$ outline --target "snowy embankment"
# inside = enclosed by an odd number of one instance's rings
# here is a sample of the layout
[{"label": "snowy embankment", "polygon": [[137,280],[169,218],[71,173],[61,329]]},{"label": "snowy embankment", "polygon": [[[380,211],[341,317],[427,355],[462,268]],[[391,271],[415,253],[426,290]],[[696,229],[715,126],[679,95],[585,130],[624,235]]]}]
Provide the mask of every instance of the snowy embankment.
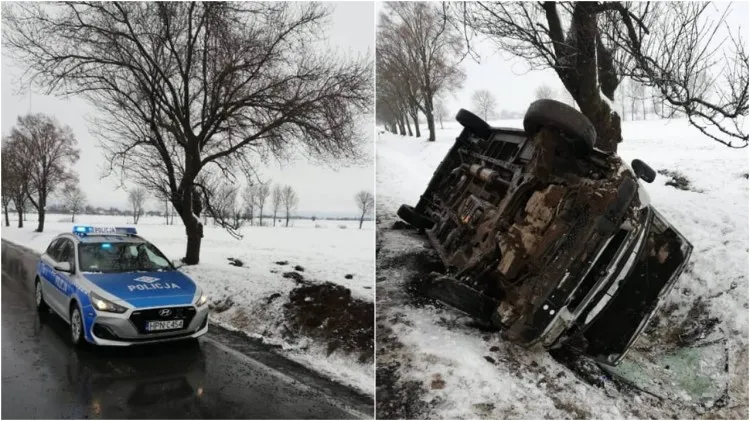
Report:
[{"label": "snowy embankment", "polygon": [[[723,344],[711,355],[695,351],[700,357],[683,367],[723,386],[721,401],[707,402],[681,391],[688,389],[673,366],[662,365],[665,381],[655,386],[645,382],[629,388],[605,376],[591,381],[544,352],[527,350],[502,341],[498,335],[473,327],[471,320],[457,310],[415,297],[409,282],[435,265],[436,259],[425,246],[427,240],[412,230],[393,229],[399,204],[416,204],[436,168],[461,130],[457,123],[447,124],[445,130],[438,130],[436,142],[380,132],[377,140],[378,248],[377,261],[378,417],[495,418],[658,418],[686,417],[747,418],[748,296],[748,151],[729,149],[705,137],[682,120],[624,122],[620,154],[626,162],[639,157],[660,173],[652,184],[645,185],[654,206],[694,244],[691,263],[631,355],[622,363],[634,362],[636,354],[644,361],[655,364],[681,349],[695,349],[710,341]],[[494,126],[523,127],[520,121],[493,122]]]},{"label": "snowy embankment", "polygon": [[[235,329],[282,348],[284,354],[329,376],[371,395],[373,379],[372,359],[363,358],[360,352],[345,352],[323,341],[298,332],[289,321],[291,292],[305,285],[321,285],[327,281],[351,290],[351,299],[371,309],[374,298],[373,283],[373,223],[366,220],[361,231],[356,221],[310,220],[293,220],[294,227],[245,226],[241,230],[243,239],[237,240],[220,228],[209,225],[204,229],[200,265],[181,267],[183,271],[191,275],[207,293],[212,310],[212,321],[230,329]],[[2,238],[41,252],[57,234],[73,230],[69,215],[47,215],[44,233],[35,233],[37,215],[31,214],[22,229],[16,228],[17,220],[12,220],[10,227],[2,227]],[[137,227],[139,235],[153,243],[171,259],[178,259],[185,254],[185,230],[176,218],[175,225],[164,225],[164,218],[142,217]],[[106,226],[131,226],[132,218],[123,216],[77,215],[75,223]],[[241,268],[230,265],[229,258],[239,259],[243,264]],[[301,297],[303,302],[315,300],[311,297]]]}]

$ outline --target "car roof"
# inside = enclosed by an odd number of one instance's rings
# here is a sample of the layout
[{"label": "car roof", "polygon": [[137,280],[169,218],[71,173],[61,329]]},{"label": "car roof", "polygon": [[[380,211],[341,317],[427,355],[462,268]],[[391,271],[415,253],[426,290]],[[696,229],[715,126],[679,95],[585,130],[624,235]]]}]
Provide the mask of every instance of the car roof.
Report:
[{"label": "car roof", "polygon": [[142,238],[138,236],[134,235],[121,235],[105,234],[101,235],[95,234],[93,235],[88,235],[80,237],[79,240],[80,243],[101,243],[105,242],[110,243],[115,243],[119,242],[126,243],[144,243],[147,241]]},{"label": "car roof", "polygon": [[72,240],[76,243],[84,243],[82,244],[94,243],[147,243],[147,241],[141,237],[136,235],[102,234],[92,234],[81,236],[75,235],[71,233],[63,233],[54,238],[56,239],[65,238]]}]

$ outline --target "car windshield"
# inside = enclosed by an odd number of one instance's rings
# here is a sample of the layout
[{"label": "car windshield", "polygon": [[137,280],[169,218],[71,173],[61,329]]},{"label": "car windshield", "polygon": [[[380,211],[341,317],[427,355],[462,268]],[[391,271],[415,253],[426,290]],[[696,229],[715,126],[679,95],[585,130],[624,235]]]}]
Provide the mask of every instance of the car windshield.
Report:
[{"label": "car windshield", "polygon": [[153,245],[145,243],[112,242],[114,243],[79,243],[79,263],[81,272],[119,273],[124,272],[147,271],[158,271],[173,270],[167,258]]}]

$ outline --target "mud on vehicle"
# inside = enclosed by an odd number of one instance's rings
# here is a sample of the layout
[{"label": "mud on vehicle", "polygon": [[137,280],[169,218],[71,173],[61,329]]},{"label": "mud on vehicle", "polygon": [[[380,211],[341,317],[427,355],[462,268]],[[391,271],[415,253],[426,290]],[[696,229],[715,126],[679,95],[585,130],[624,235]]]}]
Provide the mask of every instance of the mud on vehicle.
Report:
[{"label": "mud on vehicle", "polygon": [[554,100],[538,100],[530,105],[523,122],[524,130],[494,127],[462,108],[455,118],[464,127],[415,206],[402,205],[397,214],[406,222],[424,232],[445,266],[445,274],[433,274],[423,285],[426,294],[497,326],[505,339],[527,346],[541,346],[548,349],[568,345],[604,363],[614,365],[622,359],[683,271],[693,247],[651,204],[639,179],[651,183],[656,173],[641,160],[634,160],[629,168],[617,155],[595,149],[596,133],[589,120],[573,108]]}]

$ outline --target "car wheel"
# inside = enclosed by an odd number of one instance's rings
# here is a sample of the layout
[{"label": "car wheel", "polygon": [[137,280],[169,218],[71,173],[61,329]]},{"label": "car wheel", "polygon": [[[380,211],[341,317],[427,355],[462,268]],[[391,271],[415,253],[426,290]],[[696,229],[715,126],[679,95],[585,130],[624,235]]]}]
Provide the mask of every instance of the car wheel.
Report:
[{"label": "car wheel", "polygon": [[542,127],[552,127],[561,131],[571,137],[571,141],[576,149],[588,153],[593,149],[596,139],[596,132],[594,127],[587,117],[574,108],[568,105],[558,101],[547,99],[540,99],[532,103],[527,110],[523,122],[524,129],[529,136],[536,134]]},{"label": "car wheel", "polygon": [[477,136],[484,139],[489,138],[491,132],[489,124],[479,117],[469,111],[461,108],[456,115],[456,120],[463,126]]},{"label": "car wheel", "polygon": [[398,216],[407,223],[412,226],[419,229],[429,229],[434,226],[434,222],[425,216],[418,212],[413,207],[409,205],[404,204],[400,206],[397,212]]},{"label": "car wheel", "polygon": [[39,313],[44,313],[48,312],[49,308],[44,298],[42,288],[41,282],[37,277],[35,284],[35,300],[36,308]]},{"label": "car wheel", "polygon": [[77,305],[74,305],[70,317],[70,326],[71,340],[74,346],[81,346],[84,341],[83,336],[83,321],[81,313]]}]

